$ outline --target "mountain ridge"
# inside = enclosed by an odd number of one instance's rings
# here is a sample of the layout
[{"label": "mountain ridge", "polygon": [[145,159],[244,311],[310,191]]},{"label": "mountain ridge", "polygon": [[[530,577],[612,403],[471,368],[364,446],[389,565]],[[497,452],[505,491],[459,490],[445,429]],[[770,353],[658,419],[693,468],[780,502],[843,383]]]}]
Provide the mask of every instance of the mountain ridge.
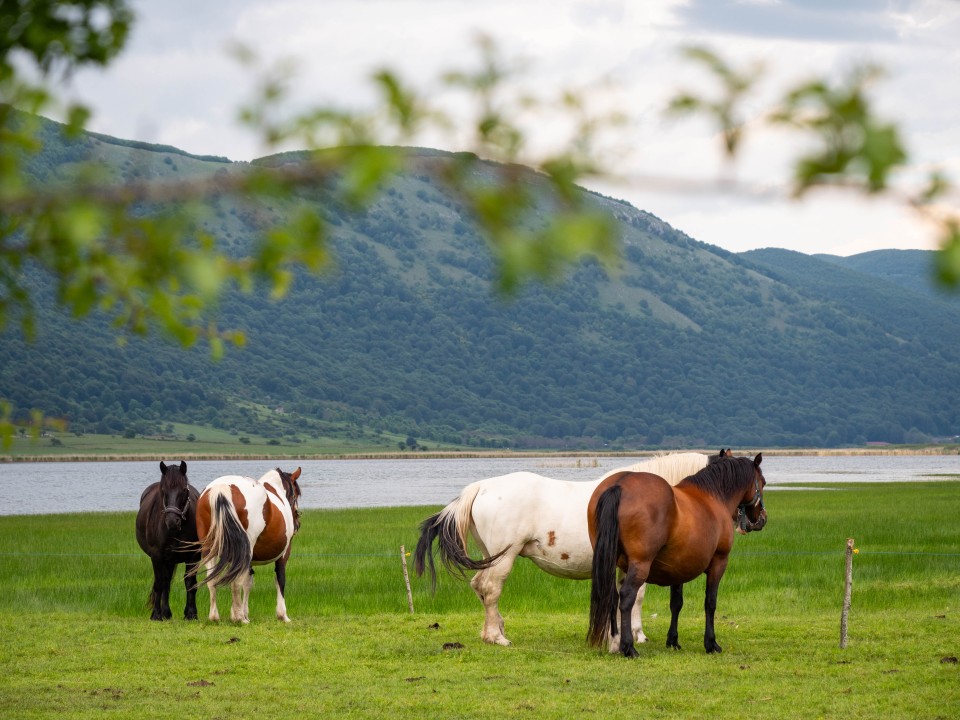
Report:
[{"label": "mountain ridge", "polygon": [[[218,324],[247,329],[249,344],[214,364],[203,350],[182,351],[157,339],[132,338],[120,349],[103,317],[73,324],[46,297],[39,313],[40,338],[32,345],[8,330],[0,354],[0,397],[68,420],[75,430],[149,431],[174,417],[248,434],[294,439],[305,434],[343,433],[373,438],[387,431],[466,446],[533,447],[839,446],[874,441],[913,442],[956,434],[960,413],[953,390],[960,380],[960,312],[950,304],[850,262],[773,250],[737,254],[697,241],[655,216],[619,200],[592,193],[589,201],[614,218],[620,233],[621,259],[609,267],[587,258],[555,283],[528,282],[511,301],[494,294],[495,267],[487,246],[465,208],[424,170],[449,155],[422,149],[364,210],[352,211],[327,203],[315,190],[254,204],[227,197],[213,197],[199,223],[226,248],[241,252],[266,225],[304,207],[321,212],[329,227],[334,265],[320,278],[298,272],[290,295],[281,303],[232,291],[221,304]],[[245,164],[84,137],[73,146],[48,132],[34,169],[37,180],[68,178],[79,160],[97,161],[119,181],[243,171]],[[550,209],[544,208],[530,222],[545,221]]]}]

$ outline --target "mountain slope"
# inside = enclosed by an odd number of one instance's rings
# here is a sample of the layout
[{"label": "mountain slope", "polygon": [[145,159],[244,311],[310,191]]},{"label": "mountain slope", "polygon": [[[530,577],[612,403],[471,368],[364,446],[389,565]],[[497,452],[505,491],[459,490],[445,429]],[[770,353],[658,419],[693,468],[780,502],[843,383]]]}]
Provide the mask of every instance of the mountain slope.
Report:
[{"label": "mountain slope", "polygon": [[[213,200],[201,222],[228,248],[242,249],[271,221],[306,205],[321,209],[330,224],[335,265],[320,279],[300,274],[283,302],[234,292],[222,306],[218,324],[247,329],[249,344],[213,364],[203,350],[182,351],[161,341],[135,338],[119,349],[102,319],[73,323],[48,303],[40,310],[40,338],[31,345],[7,330],[0,351],[0,394],[17,405],[67,417],[74,429],[151,430],[166,422],[189,420],[252,434],[293,439],[304,433],[374,434],[386,430],[460,444],[528,446],[840,445],[875,440],[898,442],[955,434],[960,416],[954,388],[960,386],[960,313],[893,282],[798,253],[763,251],[738,255],[695,241],[656,217],[616,200],[593,195],[591,201],[615,218],[621,231],[622,260],[613,268],[587,260],[554,285],[529,284],[511,301],[493,294],[491,258],[468,213],[432,179],[450,154],[412,150],[405,169],[365,211],[352,213],[328,203],[318,191],[252,205],[225,197]],[[38,175],[65,176],[79,157],[93,158],[117,177],[242,172],[245,165],[86,138],[81,149],[48,139]],[[297,162],[294,154],[265,162]]]}]

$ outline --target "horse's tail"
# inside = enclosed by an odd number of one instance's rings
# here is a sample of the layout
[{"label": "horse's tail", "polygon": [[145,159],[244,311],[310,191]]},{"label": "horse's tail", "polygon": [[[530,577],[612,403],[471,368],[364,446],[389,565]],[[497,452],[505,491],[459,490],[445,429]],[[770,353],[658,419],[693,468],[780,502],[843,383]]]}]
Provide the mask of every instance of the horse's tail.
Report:
[{"label": "horse's tail", "polygon": [[620,484],[614,484],[601,494],[595,510],[596,539],[592,564],[590,618],[587,640],[590,645],[601,647],[608,627],[611,634],[616,634],[616,626],[619,597],[616,587],[615,577],[617,560],[620,553],[619,510],[622,491]]},{"label": "horse's tail", "polygon": [[251,568],[252,551],[249,539],[237,516],[234,506],[224,494],[218,492],[211,497],[212,509],[210,530],[203,542],[199,568],[206,565],[216,557],[216,564],[207,572],[206,583],[214,582],[215,587],[231,583]]},{"label": "horse's tail", "polygon": [[420,527],[421,532],[415,551],[415,569],[418,576],[422,576],[426,568],[429,568],[432,586],[436,588],[436,572],[432,550],[433,542],[437,540],[439,554],[443,564],[451,574],[463,578],[467,570],[481,570],[489,568],[499,560],[504,551],[492,556],[476,561],[468,555],[467,547],[469,530],[472,520],[472,507],[480,488],[480,482],[475,482],[464,488],[459,497],[439,512],[423,521]]}]

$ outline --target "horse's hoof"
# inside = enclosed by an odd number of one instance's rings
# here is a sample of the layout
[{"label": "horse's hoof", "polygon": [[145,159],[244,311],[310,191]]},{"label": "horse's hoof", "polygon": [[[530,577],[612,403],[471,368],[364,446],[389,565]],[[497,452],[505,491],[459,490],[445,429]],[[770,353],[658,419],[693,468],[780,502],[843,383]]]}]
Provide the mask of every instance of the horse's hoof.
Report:
[{"label": "horse's hoof", "polygon": [[503,634],[487,634],[481,633],[481,638],[483,642],[490,644],[494,644],[506,647],[513,645]]},{"label": "horse's hoof", "polygon": [[623,656],[627,658],[635,658],[639,657],[639,654],[635,647],[631,644],[630,646],[625,647],[620,650]]},{"label": "horse's hoof", "polygon": [[635,643],[641,644],[644,643],[648,642],[648,638],[643,633],[639,633],[639,634],[635,636]]},{"label": "horse's hoof", "polygon": [[722,648],[715,642],[709,645],[706,645],[706,653],[711,654],[717,653],[716,654],[722,653]]}]

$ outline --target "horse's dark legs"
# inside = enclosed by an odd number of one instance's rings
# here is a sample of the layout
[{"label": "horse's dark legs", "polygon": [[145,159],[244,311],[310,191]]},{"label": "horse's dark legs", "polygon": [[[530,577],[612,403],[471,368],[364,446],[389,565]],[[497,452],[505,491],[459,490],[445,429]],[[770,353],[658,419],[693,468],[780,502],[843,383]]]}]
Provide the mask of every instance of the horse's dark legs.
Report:
[{"label": "horse's dark legs", "polygon": [[719,585],[727,564],[727,558],[715,559],[708,568],[707,573],[706,589],[704,606],[706,619],[705,623],[704,644],[707,653],[719,653],[723,651],[716,641],[714,621]]},{"label": "horse's dark legs", "polygon": [[645,581],[649,565],[642,569],[632,564],[625,575],[619,591],[620,625],[620,651],[625,657],[632,658],[640,655],[635,648],[632,627],[632,611],[637,597],[638,591]]},{"label": "horse's dark legs", "polygon": [[151,558],[154,574],[154,581],[151,597],[153,604],[151,620],[161,621],[172,618],[172,613],[169,606],[169,594],[172,578],[173,568],[164,559]]},{"label": "horse's dark legs", "polygon": [[186,592],[186,602],[184,612],[184,620],[194,620],[198,619],[198,613],[196,603],[196,597],[198,589],[198,583],[196,575],[196,571],[199,564],[199,558],[194,562],[184,562],[184,580]]},{"label": "horse's dark legs", "polygon": [[671,623],[667,635],[666,646],[677,650],[681,649],[678,638],[678,618],[684,602],[683,597],[683,584],[679,584],[670,586],[670,599]]}]

